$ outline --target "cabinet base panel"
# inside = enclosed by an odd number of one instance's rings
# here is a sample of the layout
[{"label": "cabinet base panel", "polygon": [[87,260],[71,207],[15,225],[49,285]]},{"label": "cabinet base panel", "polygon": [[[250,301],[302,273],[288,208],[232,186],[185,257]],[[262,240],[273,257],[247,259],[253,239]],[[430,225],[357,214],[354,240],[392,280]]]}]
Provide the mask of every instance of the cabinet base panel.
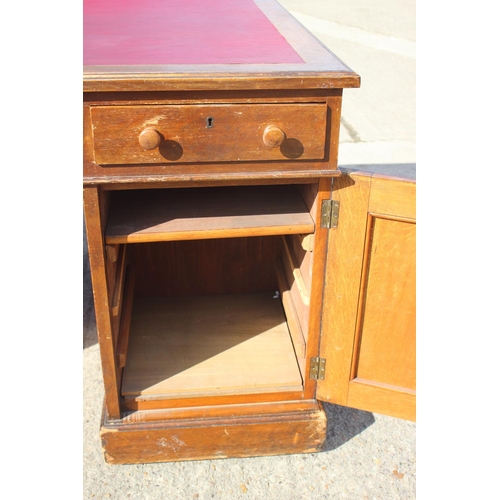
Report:
[{"label": "cabinet base panel", "polygon": [[128,424],[103,421],[101,425],[101,438],[106,462],[112,464],[146,463],[246,457],[318,452],[322,449],[326,436],[327,418],[322,406],[318,404],[317,409],[310,411],[292,411],[278,414],[256,415],[247,415],[235,417],[169,420]]}]

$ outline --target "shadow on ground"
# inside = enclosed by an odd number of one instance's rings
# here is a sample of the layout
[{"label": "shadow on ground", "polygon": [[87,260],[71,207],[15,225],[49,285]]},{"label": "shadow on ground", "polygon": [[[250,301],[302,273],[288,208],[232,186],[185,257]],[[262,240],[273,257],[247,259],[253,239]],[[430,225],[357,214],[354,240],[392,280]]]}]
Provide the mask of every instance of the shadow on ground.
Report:
[{"label": "shadow on ground", "polygon": [[327,436],[323,452],[333,451],[352,439],[376,422],[373,413],[332,404],[324,404],[324,407],[327,417]]},{"label": "shadow on ground", "polygon": [[83,225],[83,347],[87,348],[98,343],[96,328],[95,315],[90,270],[90,266],[88,254],[85,223]]}]

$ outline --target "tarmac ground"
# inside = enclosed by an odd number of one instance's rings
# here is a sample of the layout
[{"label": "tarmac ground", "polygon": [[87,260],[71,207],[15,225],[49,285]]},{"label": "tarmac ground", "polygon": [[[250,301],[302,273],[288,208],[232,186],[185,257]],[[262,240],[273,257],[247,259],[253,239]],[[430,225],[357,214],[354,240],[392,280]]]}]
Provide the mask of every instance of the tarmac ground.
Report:
[{"label": "tarmac ground", "polygon": [[[92,294],[84,227],[83,358],[84,442],[83,495],[85,499],[151,500],[200,499],[282,499],[411,500],[416,498],[416,423],[363,411],[327,404],[328,436],[325,449],[321,453],[252,458],[132,465],[109,465],[104,462],[99,435],[103,395],[99,350],[96,334]],[[339,156],[339,163],[341,167],[365,169],[415,177],[415,92],[415,0],[381,0],[375,3],[369,0],[280,0],[281,4],[351,68],[361,75],[361,88],[344,90]]]}]

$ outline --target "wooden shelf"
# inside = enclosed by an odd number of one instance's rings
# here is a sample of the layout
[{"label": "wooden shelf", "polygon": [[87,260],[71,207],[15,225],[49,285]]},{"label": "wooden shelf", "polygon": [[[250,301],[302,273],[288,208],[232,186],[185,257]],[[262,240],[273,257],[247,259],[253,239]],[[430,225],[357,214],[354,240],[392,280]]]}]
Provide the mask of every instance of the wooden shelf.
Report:
[{"label": "wooden shelf", "polygon": [[296,186],[277,186],[192,188],[182,189],[134,190],[114,192],[106,233],[107,244],[241,237],[246,236],[261,236],[285,234],[305,234],[314,232],[314,223],[304,202]]},{"label": "wooden shelf", "polygon": [[137,298],[134,303],[126,365],[123,372],[122,395],[129,400],[169,399],[196,396],[230,395],[303,390],[302,381],[280,299],[273,297],[273,293]]}]

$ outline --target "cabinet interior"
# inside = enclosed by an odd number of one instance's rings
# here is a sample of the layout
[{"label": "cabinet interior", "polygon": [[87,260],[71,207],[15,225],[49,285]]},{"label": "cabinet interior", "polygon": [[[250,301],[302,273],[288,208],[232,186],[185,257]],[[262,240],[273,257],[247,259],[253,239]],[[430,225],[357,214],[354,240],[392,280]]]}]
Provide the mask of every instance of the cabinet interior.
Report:
[{"label": "cabinet interior", "polygon": [[318,184],[118,190],[109,192],[109,213],[105,236],[108,264],[108,289],[112,306],[114,338],[118,365],[122,370],[121,394],[126,404],[165,400],[165,407],[174,399],[278,393],[296,394],[304,389],[310,295],[313,275],[314,239]]}]

